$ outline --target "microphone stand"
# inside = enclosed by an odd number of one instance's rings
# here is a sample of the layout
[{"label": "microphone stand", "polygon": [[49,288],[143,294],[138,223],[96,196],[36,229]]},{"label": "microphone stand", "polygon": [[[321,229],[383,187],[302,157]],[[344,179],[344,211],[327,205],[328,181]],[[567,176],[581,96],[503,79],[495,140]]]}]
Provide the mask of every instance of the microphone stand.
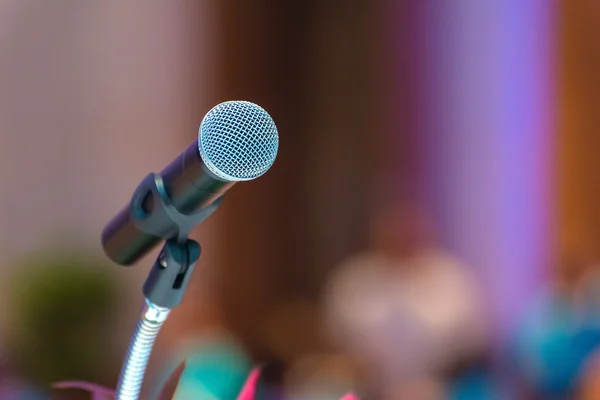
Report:
[{"label": "microphone stand", "polygon": [[[182,214],[173,206],[162,184],[162,177],[158,174],[150,174],[140,185],[132,197],[129,212],[137,228],[149,234],[165,239],[167,239],[143,286],[143,293],[146,300],[133,335],[123,364],[115,394],[115,400],[138,400],[145,372],[154,343],[159,331],[173,308],[180,304],[201,251],[200,245],[195,241],[188,238],[189,232],[199,223],[205,219],[217,209],[221,202],[222,197],[206,208],[192,214]],[[154,207],[150,213],[140,213],[140,199],[152,194]]]}]

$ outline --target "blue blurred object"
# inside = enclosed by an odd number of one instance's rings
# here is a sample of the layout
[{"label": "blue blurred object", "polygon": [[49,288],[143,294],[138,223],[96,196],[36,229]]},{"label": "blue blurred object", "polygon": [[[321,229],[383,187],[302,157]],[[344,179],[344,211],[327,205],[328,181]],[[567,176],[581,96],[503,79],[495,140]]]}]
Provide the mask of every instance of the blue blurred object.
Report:
[{"label": "blue blurred object", "polygon": [[570,399],[578,381],[581,371],[590,355],[600,346],[600,330],[594,320],[580,313],[567,299],[557,295],[551,295],[542,299],[527,317],[516,339],[515,358],[514,362],[517,369],[526,379],[526,384],[545,399]]},{"label": "blue blurred object", "polygon": [[474,370],[467,373],[455,381],[451,386],[449,391],[448,400],[506,400],[507,398],[505,393],[500,388],[489,373],[482,369],[480,370]]}]

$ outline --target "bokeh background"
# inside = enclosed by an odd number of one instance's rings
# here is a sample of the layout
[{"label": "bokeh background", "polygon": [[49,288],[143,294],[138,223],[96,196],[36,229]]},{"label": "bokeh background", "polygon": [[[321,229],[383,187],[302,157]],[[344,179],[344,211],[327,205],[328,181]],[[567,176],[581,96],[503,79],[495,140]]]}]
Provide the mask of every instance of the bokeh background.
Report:
[{"label": "bokeh background", "polygon": [[[280,151],[274,167],[258,181],[236,185],[218,211],[193,234],[204,250],[184,303],[173,312],[159,338],[147,378],[148,397],[176,362],[194,356],[194,369],[230,371],[231,389],[252,365],[266,365],[261,383],[265,397],[326,398],[351,390],[369,399],[599,399],[600,289],[596,276],[600,259],[600,42],[600,3],[594,0],[574,1],[518,0],[492,1],[306,0],[298,3],[269,0],[80,2],[27,0],[0,0],[0,168],[3,187],[0,199],[0,395],[1,399],[80,399],[90,395],[76,391],[51,391],[51,381],[86,380],[113,387],[143,299],[140,289],[156,252],[131,269],[113,265],[102,253],[99,236],[105,223],[127,202],[135,187],[148,172],[159,171],[195,138],[203,114],[222,101],[241,99],[261,104],[273,117],[280,132]],[[235,394],[217,394],[217,398],[235,398]]]}]

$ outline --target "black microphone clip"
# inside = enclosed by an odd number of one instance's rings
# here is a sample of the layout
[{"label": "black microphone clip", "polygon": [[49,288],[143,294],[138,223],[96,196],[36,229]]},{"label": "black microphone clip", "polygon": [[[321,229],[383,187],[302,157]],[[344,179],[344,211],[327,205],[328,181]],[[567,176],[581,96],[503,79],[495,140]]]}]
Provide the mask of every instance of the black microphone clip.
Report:
[{"label": "black microphone clip", "polygon": [[149,235],[165,240],[176,239],[180,242],[184,243],[190,232],[213,213],[222,202],[223,196],[202,210],[189,214],[181,213],[172,203],[166,191],[161,174],[151,173],[144,179],[136,189],[130,202],[129,209],[130,218],[135,226],[141,231]]},{"label": "black microphone clip", "polygon": [[166,241],[149,274],[143,286],[143,292],[146,299],[157,306],[171,309],[180,304],[194,269],[195,265],[201,254],[201,247],[197,242],[188,238],[191,231],[214,212],[222,202],[222,197],[204,209],[190,214],[184,214],[177,210],[170,200],[164,188],[163,181],[160,174],[151,173],[142,181],[133,194],[129,207],[130,217],[135,226],[142,232],[162,239]]}]

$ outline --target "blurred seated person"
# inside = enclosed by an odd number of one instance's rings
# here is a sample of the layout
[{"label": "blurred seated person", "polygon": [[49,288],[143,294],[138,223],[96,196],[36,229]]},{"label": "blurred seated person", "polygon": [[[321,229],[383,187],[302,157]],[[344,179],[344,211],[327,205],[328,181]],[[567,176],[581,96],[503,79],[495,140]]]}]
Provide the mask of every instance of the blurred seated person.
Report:
[{"label": "blurred seated person", "polygon": [[333,341],[340,344],[349,353],[370,363],[373,383],[382,390],[380,397],[386,399],[416,399],[423,400],[444,398],[446,391],[443,373],[456,364],[481,354],[486,344],[486,324],[475,279],[460,261],[437,245],[430,222],[421,208],[411,204],[394,204],[379,212],[372,221],[370,248],[344,262],[332,278],[326,301],[327,321]]}]

